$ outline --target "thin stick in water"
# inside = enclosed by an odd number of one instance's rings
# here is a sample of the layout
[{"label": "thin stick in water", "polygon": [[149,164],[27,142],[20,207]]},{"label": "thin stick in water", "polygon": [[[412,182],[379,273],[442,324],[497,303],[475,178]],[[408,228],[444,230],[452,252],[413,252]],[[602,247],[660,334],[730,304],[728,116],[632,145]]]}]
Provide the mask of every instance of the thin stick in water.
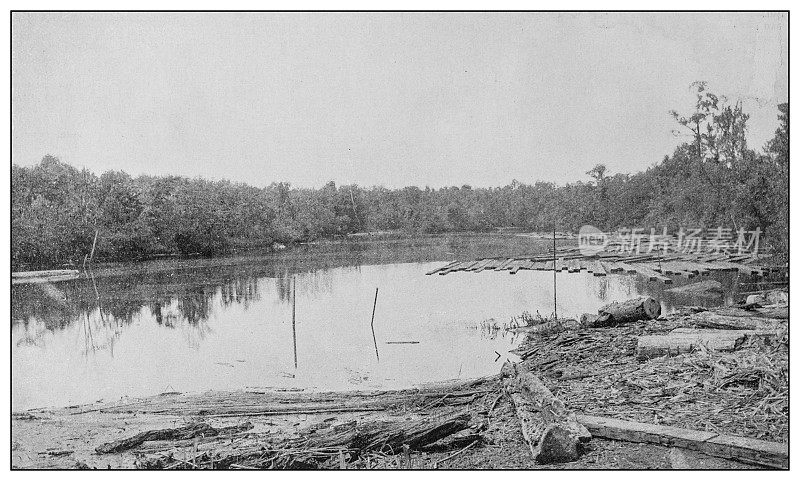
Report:
[{"label": "thin stick in water", "polygon": [[294,361],[294,365],[296,369],[298,367],[297,354],[296,322],[296,280],[295,276],[292,276],[292,321],[293,341]]},{"label": "thin stick in water", "polygon": [[554,320],[557,320],[557,292],[556,269],[556,235],[555,224],[553,230],[553,271],[554,293]]},{"label": "thin stick in water", "polygon": [[376,338],[374,328],[374,320],[378,294],[378,287],[376,287],[375,295],[372,314],[371,323],[371,329],[373,337],[374,345],[376,354],[376,358],[379,362],[379,355]]}]

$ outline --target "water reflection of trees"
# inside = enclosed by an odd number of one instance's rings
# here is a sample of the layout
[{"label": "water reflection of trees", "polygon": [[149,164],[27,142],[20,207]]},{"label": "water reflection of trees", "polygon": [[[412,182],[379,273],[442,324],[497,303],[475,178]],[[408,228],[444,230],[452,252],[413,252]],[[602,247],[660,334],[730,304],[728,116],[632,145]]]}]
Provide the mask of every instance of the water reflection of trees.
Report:
[{"label": "water reflection of trees", "polygon": [[218,298],[221,306],[243,305],[245,309],[260,298],[258,280],[253,273],[217,268],[211,269],[176,271],[147,274],[133,273],[123,276],[94,277],[87,274],[74,281],[13,286],[11,294],[12,320],[23,325],[23,334],[17,345],[38,345],[44,333],[59,331],[76,324],[84,336],[84,353],[105,349],[113,351],[114,342],[124,328],[148,312],[159,326],[170,328],[188,327],[195,332],[189,334],[191,343],[200,342],[209,330],[207,322]]}]

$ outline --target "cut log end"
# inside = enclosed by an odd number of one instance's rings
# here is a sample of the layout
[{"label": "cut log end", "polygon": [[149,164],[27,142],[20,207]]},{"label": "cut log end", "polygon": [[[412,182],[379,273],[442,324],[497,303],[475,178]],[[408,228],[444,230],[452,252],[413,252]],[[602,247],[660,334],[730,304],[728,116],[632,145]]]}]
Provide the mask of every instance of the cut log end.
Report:
[{"label": "cut log end", "polygon": [[641,320],[655,319],[659,317],[661,313],[661,307],[658,301],[650,297],[640,297],[618,302],[614,302],[602,307],[598,311],[599,317],[596,319],[592,319],[592,323],[586,327],[602,327]]},{"label": "cut log end", "polygon": [[583,443],[574,430],[562,423],[549,425],[543,434],[534,454],[535,461],[540,464],[545,464],[569,462],[578,460],[583,450]]},{"label": "cut log end", "polygon": [[655,319],[659,317],[661,313],[661,307],[659,302],[652,298],[648,297],[644,299],[642,304],[644,309],[645,315],[650,319]]}]

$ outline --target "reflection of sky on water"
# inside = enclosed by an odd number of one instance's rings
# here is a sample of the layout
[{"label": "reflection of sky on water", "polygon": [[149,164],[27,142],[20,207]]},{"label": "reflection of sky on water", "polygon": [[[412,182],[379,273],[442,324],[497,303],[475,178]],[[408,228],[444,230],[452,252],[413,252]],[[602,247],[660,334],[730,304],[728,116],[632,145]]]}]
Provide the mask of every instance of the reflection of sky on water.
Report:
[{"label": "reflection of sky on water", "polygon": [[[12,290],[12,377],[14,409],[155,394],[166,390],[191,391],[253,387],[304,387],[322,389],[402,388],[416,383],[479,376],[497,372],[496,351],[504,355],[521,340],[507,333],[488,334],[477,328],[483,320],[494,319],[502,324],[524,311],[548,315],[552,312],[553,272],[521,271],[515,275],[493,272],[424,276],[425,272],[442,263],[409,263],[329,268],[296,274],[298,369],[294,368],[291,314],[291,276],[286,270],[272,278],[241,268],[211,268],[77,280],[54,284],[15,286]],[[664,286],[635,276],[558,273],[558,311],[561,318],[596,311],[600,304],[647,293],[664,301],[667,310],[675,303],[718,305],[723,299],[685,299],[663,292]],[[370,323],[375,287],[380,287],[374,326],[381,361],[376,359]],[[419,344],[385,344],[390,341],[419,341]],[[717,277],[730,287],[732,278]]]}]

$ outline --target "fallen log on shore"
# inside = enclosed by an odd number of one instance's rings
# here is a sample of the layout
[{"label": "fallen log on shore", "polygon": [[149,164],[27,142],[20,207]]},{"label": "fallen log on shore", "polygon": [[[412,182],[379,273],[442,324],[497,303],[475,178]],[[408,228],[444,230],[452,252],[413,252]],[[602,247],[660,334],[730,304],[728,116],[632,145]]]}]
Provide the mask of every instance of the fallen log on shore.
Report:
[{"label": "fallen log on shore", "polygon": [[691,326],[710,329],[741,330],[777,330],[783,327],[787,324],[787,320],[781,319],[767,318],[754,316],[750,317],[733,316],[721,315],[711,311],[704,311],[691,316],[688,321]]},{"label": "fallen log on shore", "polygon": [[788,319],[788,306],[784,305],[785,306],[774,306],[758,307],[750,309],[746,309],[734,307],[728,307],[715,310],[715,312],[721,315],[736,317],[758,317],[780,319]]},{"label": "fallen log on shore", "polygon": [[[407,421],[392,422],[386,421],[364,422],[354,421],[329,427],[316,431],[303,432],[300,436],[289,439],[267,439],[247,447],[229,448],[213,453],[204,453],[190,462],[196,468],[226,469],[237,468],[317,469],[327,467],[338,460],[339,465],[346,465],[345,454],[352,461],[364,454],[372,453],[393,454],[401,453],[407,450],[434,451],[463,448],[466,440],[469,447],[481,440],[478,426],[470,429],[471,415],[465,411],[457,414]],[[186,462],[173,458],[171,454],[146,461],[145,467],[150,469],[159,468],[171,469]]]},{"label": "fallen log on shore", "polygon": [[598,311],[598,315],[590,314],[583,314],[580,319],[580,323],[581,327],[595,328],[616,326],[614,325],[642,320],[655,319],[660,316],[661,312],[660,303],[654,299],[649,297],[640,297],[623,301],[613,302],[602,307]]},{"label": "fallen log on shore", "polygon": [[568,409],[560,399],[556,398],[544,384],[525,366],[507,361],[502,368],[504,389],[513,402],[521,426],[521,430],[535,461],[540,464],[575,461],[579,458],[583,451],[583,444],[591,439],[590,433],[577,421],[574,413]]},{"label": "fallen log on shore", "polygon": [[360,452],[402,452],[404,444],[413,450],[421,450],[425,447],[468,428],[470,423],[471,415],[465,412],[445,417],[399,422],[352,423],[333,427],[324,431],[319,432],[308,438],[299,440],[296,444],[308,447],[331,448]]},{"label": "fallen log on shore", "polygon": [[760,331],[756,330],[701,330],[682,328],[678,328],[666,335],[660,335],[640,336],[637,341],[636,356],[640,359],[648,359],[665,356],[674,356],[705,348],[711,351],[732,351],[740,347],[750,337],[777,338],[778,334],[777,330]]},{"label": "fallen log on shore", "polygon": [[643,442],[694,450],[713,456],[764,466],[783,469],[788,469],[788,445],[755,439],[673,427],[621,420],[613,418],[578,415],[577,420],[589,430],[593,436],[631,442]]},{"label": "fallen log on shore", "polygon": [[147,441],[154,441],[165,440],[169,441],[190,439],[198,437],[211,437],[227,435],[247,431],[253,428],[252,423],[247,422],[236,426],[221,428],[215,428],[205,423],[198,423],[186,425],[180,427],[146,431],[125,439],[100,445],[94,450],[99,454],[104,454],[120,452],[137,447]]},{"label": "fallen log on shore", "polygon": [[569,318],[557,319],[535,324],[510,328],[511,331],[520,333],[537,334],[549,334],[574,329],[581,327],[577,320]]}]

